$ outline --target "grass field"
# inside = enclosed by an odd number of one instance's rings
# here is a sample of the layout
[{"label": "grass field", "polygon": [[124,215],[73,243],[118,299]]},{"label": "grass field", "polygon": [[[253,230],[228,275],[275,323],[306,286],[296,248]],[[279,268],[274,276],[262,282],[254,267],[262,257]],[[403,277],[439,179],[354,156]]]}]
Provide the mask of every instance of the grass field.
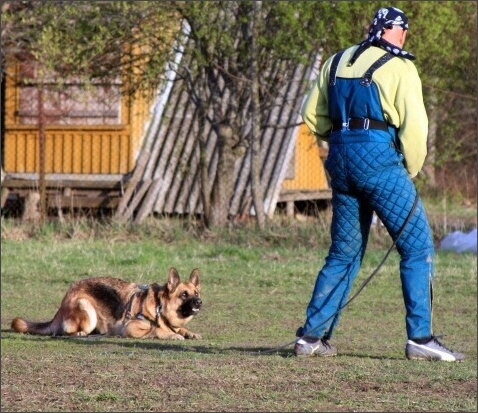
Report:
[{"label": "grass field", "polygon": [[[199,234],[193,227],[165,220],[159,223],[147,223],[141,230],[71,224],[58,230],[50,226],[40,229],[19,228],[2,222],[1,293],[1,411],[131,411],[368,411],[477,411],[477,255],[437,252],[434,291],[434,330],[437,335],[444,334],[443,343],[468,355],[464,363],[415,362],[406,360],[404,353],[405,339],[404,310],[398,271],[398,254],[394,251],[376,276],[343,312],[340,324],[332,341],[340,353],[334,358],[295,358],[292,353],[295,330],[304,322],[304,314],[317,273],[327,253],[327,227],[315,221],[273,226],[262,233],[246,228]],[[140,283],[165,282],[171,265],[185,278],[195,266],[201,270],[203,310],[187,327],[203,336],[202,340],[168,341],[109,338],[53,338],[18,334],[10,331],[10,322],[16,315],[39,321],[51,319],[71,282],[91,276],[113,276]],[[374,232],[352,295],[378,265],[390,244],[388,237]]]}]

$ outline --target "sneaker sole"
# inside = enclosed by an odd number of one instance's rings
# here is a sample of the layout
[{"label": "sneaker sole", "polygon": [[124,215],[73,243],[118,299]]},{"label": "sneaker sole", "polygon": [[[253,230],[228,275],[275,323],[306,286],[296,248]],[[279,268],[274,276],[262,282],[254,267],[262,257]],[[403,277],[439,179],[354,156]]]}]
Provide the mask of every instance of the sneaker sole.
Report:
[{"label": "sneaker sole", "polygon": [[460,362],[464,359],[459,359],[449,352],[442,351],[438,349],[427,348],[425,345],[416,344],[412,343],[408,344],[408,342],[404,353],[408,359],[413,360],[437,361]]},{"label": "sneaker sole", "polygon": [[406,358],[409,360],[420,361],[433,361],[437,362],[442,361],[453,363],[454,362],[462,362],[465,360],[461,360],[455,359],[454,360],[440,359],[431,357],[423,356],[418,356],[406,355]]},{"label": "sneaker sole", "polygon": [[338,355],[336,354],[321,354],[317,353],[307,354],[296,354],[295,352],[295,356],[298,357],[334,357]]}]

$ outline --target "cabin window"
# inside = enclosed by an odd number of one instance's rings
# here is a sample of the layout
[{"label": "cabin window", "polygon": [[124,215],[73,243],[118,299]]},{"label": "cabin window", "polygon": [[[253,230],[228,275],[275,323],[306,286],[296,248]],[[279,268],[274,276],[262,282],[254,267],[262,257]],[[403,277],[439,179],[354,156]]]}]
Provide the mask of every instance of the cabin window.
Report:
[{"label": "cabin window", "polygon": [[[46,76],[44,80],[43,106],[45,123],[49,125],[121,125],[121,96],[120,89],[121,83],[117,78],[107,82],[95,82],[89,86],[76,79],[70,79],[60,82],[53,77]],[[27,125],[38,124],[39,110],[39,82],[35,63],[20,63],[20,73],[18,87],[19,92],[18,99],[18,108],[16,112],[17,123]]]}]

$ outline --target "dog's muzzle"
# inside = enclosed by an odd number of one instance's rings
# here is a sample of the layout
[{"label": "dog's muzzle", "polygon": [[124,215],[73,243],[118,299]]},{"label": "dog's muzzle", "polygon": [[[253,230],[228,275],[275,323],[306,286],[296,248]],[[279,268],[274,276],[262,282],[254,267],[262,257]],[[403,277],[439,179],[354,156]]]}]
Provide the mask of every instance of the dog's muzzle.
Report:
[{"label": "dog's muzzle", "polygon": [[198,313],[202,306],[202,301],[200,298],[196,297],[192,297],[183,303],[181,307],[181,313],[184,317],[188,317],[197,313]]}]

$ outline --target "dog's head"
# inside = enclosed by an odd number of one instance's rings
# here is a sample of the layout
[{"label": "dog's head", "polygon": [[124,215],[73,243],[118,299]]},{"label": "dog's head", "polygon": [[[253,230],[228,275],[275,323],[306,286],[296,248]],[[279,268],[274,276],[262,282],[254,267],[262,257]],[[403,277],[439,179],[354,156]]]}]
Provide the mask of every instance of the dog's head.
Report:
[{"label": "dog's head", "polygon": [[197,268],[192,271],[187,282],[182,282],[176,269],[172,267],[169,271],[168,281],[162,292],[161,299],[162,308],[161,313],[168,321],[172,327],[181,327],[187,323],[192,317],[198,313],[202,306],[202,301],[200,297],[200,288],[199,271]]}]

